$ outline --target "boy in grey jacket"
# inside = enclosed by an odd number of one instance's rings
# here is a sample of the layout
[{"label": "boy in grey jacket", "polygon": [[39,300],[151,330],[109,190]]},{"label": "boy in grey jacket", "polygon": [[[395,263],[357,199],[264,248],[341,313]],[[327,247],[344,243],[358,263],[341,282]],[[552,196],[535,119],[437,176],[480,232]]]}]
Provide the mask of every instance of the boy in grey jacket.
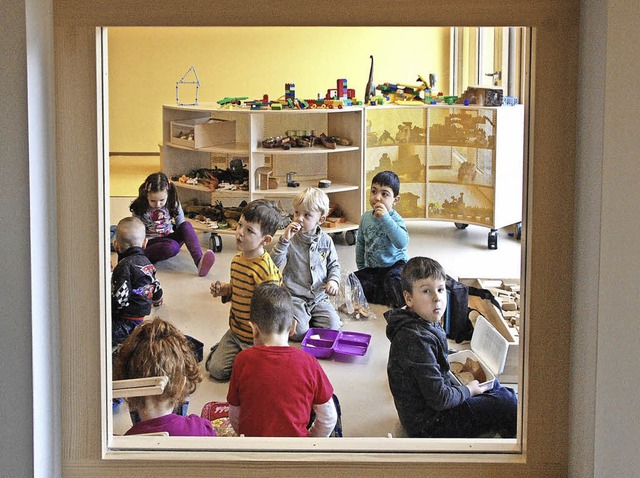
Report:
[{"label": "boy in grey jacket", "polygon": [[328,298],[337,294],[340,280],[340,267],[336,250],[332,240],[319,226],[325,221],[329,208],[329,200],[326,194],[317,188],[307,188],[294,198],[294,212],[293,221],[287,226],[278,242],[271,251],[272,259],[282,272],[284,286],[292,295],[296,328],[292,340],[301,341],[310,327],[338,330],[341,324],[339,316]]}]

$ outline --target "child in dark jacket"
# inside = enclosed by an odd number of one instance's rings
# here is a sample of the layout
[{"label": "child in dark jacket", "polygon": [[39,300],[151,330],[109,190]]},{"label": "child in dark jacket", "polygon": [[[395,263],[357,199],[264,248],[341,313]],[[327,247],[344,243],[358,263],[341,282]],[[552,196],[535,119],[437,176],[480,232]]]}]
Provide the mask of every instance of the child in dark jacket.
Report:
[{"label": "child in dark jacket", "polygon": [[157,306],[162,304],[163,292],[159,282],[156,278],[156,269],[145,254],[144,249],[146,242],[144,225],[138,218],[128,217],[121,220],[117,226],[114,247],[118,253],[119,261],[113,270],[111,281],[112,315],[112,347],[115,348],[121,344],[143,320],[145,316],[150,314],[152,305]]},{"label": "child in dark jacket", "polygon": [[384,315],[387,321],[386,333],[391,342],[387,371],[389,383],[401,424],[410,437],[456,438],[475,437],[497,433],[505,438],[516,437],[517,421],[517,396],[512,389],[501,386],[496,378],[491,389],[475,380],[464,386],[451,379],[446,334],[440,322],[448,303],[445,285],[446,275],[441,265],[432,259],[421,257],[414,257],[405,265],[401,278],[406,308],[389,310]]}]

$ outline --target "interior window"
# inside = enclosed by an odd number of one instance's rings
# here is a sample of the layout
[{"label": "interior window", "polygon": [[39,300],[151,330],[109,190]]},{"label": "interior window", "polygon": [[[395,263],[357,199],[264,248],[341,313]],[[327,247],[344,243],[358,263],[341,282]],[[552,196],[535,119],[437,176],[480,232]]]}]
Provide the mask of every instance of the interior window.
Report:
[{"label": "interior window", "polygon": [[[369,183],[376,168],[388,163],[402,170],[403,193],[401,214],[411,221],[409,227],[421,240],[428,235],[419,224],[433,226],[444,251],[449,236],[471,251],[465,255],[450,253],[447,270],[465,284],[492,290],[503,303],[524,304],[519,295],[521,285],[523,173],[527,160],[523,145],[526,116],[507,116],[517,109],[491,103],[486,91],[500,91],[499,97],[514,97],[521,107],[526,101],[527,30],[521,27],[465,28],[318,27],[288,28],[259,27],[145,28],[120,27],[101,30],[102,46],[99,76],[108,94],[99,99],[102,103],[105,145],[101,154],[111,178],[107,185],[107,230],[129,213],[129,206],[146,174],[163,169],[177,182],[197,169],[247,167],[250,182],[265,181],[266,190],[230,191],[214,195],[184,180],[178,188],[182,204],[197,206],[220,200],[226,207],[239,208],[248,197],[266,196],[280,200],[283,208],[292,213],[288,182],[317,183],[320,176],[343,179],[347,185],[334,184],[330,194],[345,210],[347,221],[357,223],[360,213],[368,208]],[[189,106],[215,118],[225,99],[229,102],[285,97],[292,83],[303,99],[321,99],[342,86],[355,89],[356,99],[362,99],[370,71],[376,86],[394,82],[409,90],[428,77],[435,110],[385,107],[367,107],[361,114],[331,113],[317,128],[345,128],[360,139],[358,150],[349,153],[361,163],[351,171],[329,154],[311,165],[307,158],[292,158],[286,163],[270,153],[250,147],[243,150],[203,149],[192,155],[189,147],[169,145],[173,123],[192,121]],[[137,437],[122,437],[131,420],[125,403],[107,407],[105,434],[111,450],[164,449],[318,452],[374,451],[379,452],[479,451],[517,453],[521,451],[522,424],[517,439],[447,440],[407,438],[399,423],[386,377],[386,349],[384,308],[371,307],[375,317],[368,320],[347,319],[343,328],[371,335],[371,350],[361,359],[321,361],[331,378],[347,390],[341,398],[346,434],[339,440],[262,439],[223,437],[214,440]],[[181,256],[159,267],[159,281],[165,280],[166,302],[151,313],[171,321],[199,343],[204,357],[226,329],[226,315],[213,316],[205,307],[215,304],[208,291],[211,280],[227,278],[233,237],[209,228],[206,222],[198,225],[203,245],[220,253],[210,275],[200,279]],[[521,393],[523,343],[520,326],[527,311],[498,309],[497,333],[511,338],[502,381]],[[275,137],[285,126],[225,108],[218,116],[235,121],[237,142]],[[319,34],[350,52],[342,65],[322,63],[302,51]],[[189,403],[189,413],[199,414],[206,402],[226,400],[226,383],[213,382],[201,362],[204,379]],[[344,269],[354,271],[355,228],[333,234]],[[406,59],[392,46],[400,34],[405,42],[428,39],[430,53],[423,62],[411,53]],[[493,146],[504,124],[511,126],[521,120],[518,141]],[[437,133],[453,122],[464,138],[458,143],[437,142]],[[423,131],[417,146],[400,142],[402,124]],[[514,148],[524,159],[514,167],[504,163],[499,148]],[[268,190],[269,177],[259,175],[258,168],[269,168],[285,197]],[[107,381],[111,380],[110,336],[103,339]],[[496,204],[510,202],[515,214],[499,220]],[[501,167],[515,176],[517,184],[496,184]],[[491,268],[483,267],[483,255],[496,248]],[[200,56],[193,50],[198,41],[209,46]],[[114,393],[107,382],[104,400],[110,404]],[[470,348],[468,339],[461,344],[451,341],[451,348]],[[470,131],[485,135],[469,144]],[[309,71],[303,82],[296,70],[303,67]],[[417,173],[408,166],[414,156],[417,160]],[[385,132],[392,138],[387,144],[379,139]],[[113,251],[110,255],[112,267],[118,259]],[[474,97],[466,112],[464,100]],[[104,321],[108,324],[110,309],[107,305]],[[477,315],[495,315],[494,308]],[[162,107],[186,105],[184,110]],[[348,118],[334,122],[331,115]],[[110,290],[103,291],[109,305]],[[176,157],[185,164],[177,169]],[[460,127],[461,118],[471,126]],[[506,257],[504,265],[494,258]],[[195,225],[198,213],[189,218]]]}]

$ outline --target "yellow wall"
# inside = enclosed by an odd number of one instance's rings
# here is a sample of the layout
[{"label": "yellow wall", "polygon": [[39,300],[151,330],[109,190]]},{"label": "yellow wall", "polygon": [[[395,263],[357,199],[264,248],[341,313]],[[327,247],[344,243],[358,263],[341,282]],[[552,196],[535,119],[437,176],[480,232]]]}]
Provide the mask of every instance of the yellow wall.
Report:
[{"label": "yellow wall", "polygon": [[199,102],[214,102],[226,96],[248,96],[251,100],[260,98],[267,93],[272,100],[284,95],[284,83],[295,83],[297,98],[314,98],[335,87],[337,78],[347,78],[348,88],[354,88],[358,98],[362,99],[369,72],[369,55],[374,54],[374,81],[376,85],[385,82],[415,84],[419,73],[426,79],[431,72],[437,75],[436,89],[448,95],[449,81],[449,28],[402,27],[174,27],[113,27],[108,32],[110,129],[110,152],[157,152],[161,136],[161,104],[175,104],[176,82],[194,65],[200,80]]}]

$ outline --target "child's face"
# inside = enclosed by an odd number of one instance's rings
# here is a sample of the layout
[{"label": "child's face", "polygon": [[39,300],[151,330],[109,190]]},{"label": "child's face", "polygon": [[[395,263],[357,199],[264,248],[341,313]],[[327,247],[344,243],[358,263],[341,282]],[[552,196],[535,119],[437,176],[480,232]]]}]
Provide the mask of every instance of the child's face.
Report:
[{"label": "child's face", "polygon": [[237,250],[243,253],[244,256],[250,258],[257,257],[263,253],[265,245],[271,242],[272,236],[268,235],[263,235],[259,223],[255,222],[249,222],[242,216],[241,216],[235,233]]},{"label": "child's face", "polygon": [[309,211],[304,209],[302,205],[298,205],[293,207],[295,208],[293,216],[293,221],[299,223],[301,226],[299,232],[306,233],[311,233],[315,231],[318,225],[324,222],[325,218],[319,211]]},{"label": "child's face", "polygon": [[369,203],[374,209],[377,204],[381,204],[386,208],[386,212],[390,212],[398,201],[400,196],[394,196],[393,190],[388,186],[384,186],[374,183],[373,183],[370,190]]},{"label": "child's face", "polygon": [[150,192],[147,195],[147,199],[150,207],[154,209],[160,208],[164,207],[167,201],[168,193],[165,189],[164,191]]},{"label": "child's face", "polygon": [[414,282],[411,293],[404,291],[403,293],[408,307],[422,318],[432,323],[437,323],[442,317],[447,305],[447,297],[445,284],[445,280],[430,278],[420,279]]}]

